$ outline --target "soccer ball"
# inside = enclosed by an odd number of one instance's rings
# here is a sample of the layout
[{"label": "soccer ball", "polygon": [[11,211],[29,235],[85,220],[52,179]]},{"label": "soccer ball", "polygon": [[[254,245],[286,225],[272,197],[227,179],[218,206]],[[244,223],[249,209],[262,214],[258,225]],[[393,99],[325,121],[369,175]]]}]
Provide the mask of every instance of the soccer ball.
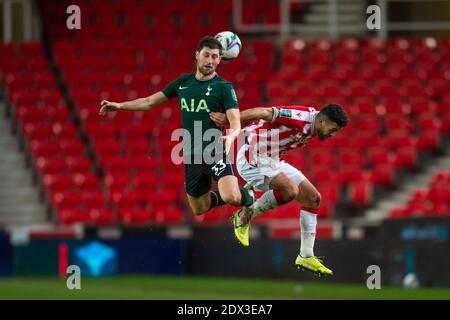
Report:
[{"label": "soccer ball", "polygon": [[215,38],[221,43],[222,47],[222,60],[226,61],[230,61],[236,58],[239,54],[241,50],[242,46],[241,42],[239,38],[235,33],[228,31],[224,31],[215,35]]},{"label": "soccer ball", "polygon": [[415,289],[419,287],[420,283],[418,278],[416,274],[414,273],[407,273],[403,279],[403,287],[407,289]]}]

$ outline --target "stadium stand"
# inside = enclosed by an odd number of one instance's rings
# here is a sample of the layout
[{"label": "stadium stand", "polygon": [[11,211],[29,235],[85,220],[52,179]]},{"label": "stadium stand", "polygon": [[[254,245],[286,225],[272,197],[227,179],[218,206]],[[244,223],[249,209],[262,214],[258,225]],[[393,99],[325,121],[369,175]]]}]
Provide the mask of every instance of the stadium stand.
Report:
[{"label": "stadium stand", "polygon": [[426,217],[441,216],[446,216],[450,215],[450,171],[440,171],[434,175],[428,187],[419,189],[412,192],[408,201],[407,206],[403,207],[398,207],[391,210],[390,214],[390,218]]},{"label": "stadium stand", "polygon": [[85,151],[85,145],[79,135],[75,124],[69,110],[64,101],[62,92],[57,86],[55,78],[50,69],[42,47],[40,43],[30,43],[17,46],[3,45],[2,52],[7,57],[2,57],[3,84],[5,85],[17,127],[23,139],[23,143],[36,174],[45,194],[45,198],[57,216],[57,221],[64,224],[79,221],[92,224],[103,223],[110,223],[112,219],[111,211],[105,208],[104,200],[98,184],[99,180],[93,169],[91,161]]},{"label": "stadium stand", "polygon": [[[234,208],[218,209],[201,217],[190,215],[185,199],[182,167],[172,164],[170,158],[172,146],[171,132],[180,126],[180,113],[174,102],[145,113],[111,113],[104,117],[97,116],[101,99],[121,101],[147,95],[161,89],[178,75],[192,70],[195,44],[204,35],[231,29],[231,1],[199,1],[181,6],[167,5],[157,11],[145,1],[109,1],[110,7],[98,1],[78,1],[89,24],[80,33],[57,27],[69,1],[60,1],[51,7],[40,1],[50,61],[46,60],[41,44],[2,45],[3,79],[17,122],[49,203],[59,223],[116,224],[133,225],[195,223],[207,225],[226,221]],[[234,83],[242,109],[258,106],[297,104],[320,107],[329,102],[343,103],[351,118],[350,126],[326,142],[313,141],[305,149],[287,154],[287,160],[300,168],[318,187],[323,199],[319,215],[323,219],[345,216],[350,211],[359,213],[401,183],[402,173],[419,171],[427,157],[437,155],[450,132],[450,86],[450,43],[449,39],[417,38],[366,39],[318,40],[307,42],[301,39],[287,40],[279,51],[271,40],[243,37],[243,54],[234,61],[222,64],[218,73]],[[427,199],[435,212],[449,215],[448,173],[441,173],[429,190],[415,192],[408,208],[395,209],[392,217],[409,216],[414,212],[427,213],[427,208],[416,209],[415,204]],[[296,220],[293,227],[274,232],[275,236],[288,237],[298,230],[299,204],[293,203],[255,219],[259,223]],[[245,8],[243,20],[276,22],[278,15],[272,1],[258,1]],[[190,10],[202,13],[198,15],[185,14]]]}]

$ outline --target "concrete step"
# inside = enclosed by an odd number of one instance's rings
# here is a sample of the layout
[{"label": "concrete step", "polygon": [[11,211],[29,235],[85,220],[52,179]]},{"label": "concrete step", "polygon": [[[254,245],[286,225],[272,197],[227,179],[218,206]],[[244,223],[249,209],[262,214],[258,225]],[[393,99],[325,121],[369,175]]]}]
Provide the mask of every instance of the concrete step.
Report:
[{"label": "concrete step", "polygon": [[25,170],[29,176],[30,172],[30,168],[27,167],[26,163],[23,159],[18,161],[9,163],[7,162],[0,163],[0,171],[2,174],[2,180],[7,179],[8,179],[9,176],[16,177],[16,174],[13,172],[22,172]]},{"label": "concrete step", "polygon": [[31,170],[24,165],[26,164],[17,163],[15,167],[10,167],[9,170],[6,170],[2,172],[1,180],[13,180],[18,179],[29,178],[33,175],[32,174]]},{"label": "concrete step", "polygon": [[0,205],[0,217],[13,215],[17,213],[19,213],[24,216],[37,214],[39,216],[46,212],[45,206],[43,204],[37,203],[35,204],[18,204],[14,205],[10,204]]},{"label": "concrete step", "polygon": [[8,141],[9,140],[18,141],[18,137],[19,137],[16,132],[15,134],[12,129],[12,127],[10,123],[7,122],[9,121],[7,118],[6,122],[4,117],[0,122],[2,124],[2,128],[0,130],[1,137],[0,138],[0,142]]},{"label": "concrete step", "polygon": [[[39,189],[33,183],[33,173],[31,169],[26,167],[26,157],[19,147],[20,141],[17,135],[12,134],[12,124],[10,118],[5,118],[4,114],[0,114],[0,226],[6,226],[9,224],[28,224],[38,222],[44,222],[47,218],[47,208],[45,204],[41,203]],[[0,111],[4,104],[0,100]]]},{"label": "concrete step", "polygon": [[32,220],[30,219],[25,218],[25,219],[18,216],[19,217],[4,219],[5,220],[0,219],[0,228],[1,226],[6,227],[12,225],[28,225],[33,224],[42,223],[46,222],[46,219],[44,217],[40,217]]},{"label": "concrete step", "polygon": [[0,213],[0,224],[5,224],[21,222],[32,223],[41,222],[45,222],[48,218],[44,215],[36,215],[38,214],[28,215],[19,214],[12,216],[2,216]]},{"label": "concrete step", "polygon": [[18,161],[22,160],[22,162],[25,158],[25,154],[18,148],[7,148],[9,149],[4,149],[2,150],[6,150],[2,156],[0,158],[0,163],[8,163],[12,161]]},{"label": "concrete step", "polygon": [[[328,31],[318,32],[313,32],[307,31],[309,32],[292,32],[292,36],[296,36],[295,37],[304,39],[309,41],[322,38],[327,38],[331,35]],[[359,36],[363,34],[362,30],[355,28],[348,30],[339,30],[339,36],[344,37]]]},{"label": "concrete step", "polygon": [[[6,137],[4,136],[0,138],[0,147],[11,146],[9,147],[14,147],[14,148],[19,146],[19,141],[15,138],[17,137],[10,136]],[[8,133],[0,132],[0,134],[6,135]]]},{"label": "concrete step", "polygon": [[[6,150],[4,156],[0,157],[0,164],[10,164],[16,162],[21,162],[19,163],[25,162],[25,155],[21,153],[21,151],[17,148],[18,149],[10,148],[1,148],[0,146],[0,150]],[[8,154],[13,154],[11,155],[6,155]]]},{"label": "concrete step", "polygon": [[36,192],[36,190],[31,184],[26,186],[25,185],[19,188],[12,189],[10,188],[2,188],[0,185],[0,197],[2,196],[6,197],[9,196],[13,196],[17,195],[18,196],[25,196],[31,194],[38,194],[38,192]]},{"label": "concrete step", "polygon": [[13,169],[17,168],[21,170],[26,163],[26,157],[24,153],[21,152],[23,151],[17,150],[9,150],[8,152],[9,154],[2,155],[0,158],[0,164],[5,165],[11,165]]},{"label": "concrete step", "polygon": [[16,177],[12,176],[10,176],[6,178],[1,182],[0,189],[5,185],[8,189],[12,186],[17,186],[18,188],[30,186],[32,185],[32,178],[30,173],[30,176],[21,176],[17,175]]},{"label": "concrete step", "polygon": [[[356,15],[350,14],[341,14],[337,17],[337,21],[341,24],[343,25],[356,24],[360,24],[364,22],[365,21],[363,17],[360,17]],[[304,17],[304,19],[307,24],[316,24],[327,25],[329,21],[329,19],[328,15],[324,14],[310,14]]]},{"label": "concrete step", "polygon": [[24,167],[20,167],[18,168],[11,168],[7,171],[2,173],[1,179],[4,180],[17,180],[15,179],[21,180],[26,178],[29,179],[31,178],[31,171],[30,171]]},{"label": "concrete step", "polygon": [[6,189],[4,188],[0,189],[0,199],[5,198],[21,198],[28,197],[32,195],[37,197],[39,193],[33,188],[30,186],[26,186],[28,187],[23,187],[15,189]]},{"label": "concrete step", "polygon": [[6,194],[0,193],[0,205],[9,204],[14,204],[27,203],[31,204],[34,203],[39,204],[40,202],[40,198],[38,193],[36,192],[29,192],[21,194],[19,193],[15,193],[11,192],[11,194]]},{"label": "concrete step", "polygon": [[[4,117],[2,121],[1,119],[2,126],[0,130],[0,132],[4,137],[7,133],[8,136],[12,135],[13,131],[12,132],[12,127],[10,121],[10,119],[5,119]],[[1,116],[3,117],[3,115],[0,115]],[[4,140],[2,139],[0,139],[0,140]]]},{"label": "concrete step", "polygon": [[[22,181],[23,180],[4,181],[2,181],[0,186],[0,190],[7,190],[18,188],[21,188],[25,186],[32,186],[32,181],[31,177]],[[38,190],[34,191],[37,192],[38,192]]]},{"label": "concrete step", "polygon": [[[342,14],[351,13],[358,14],[358,15],[364,12],[365,12],[365,7],[363,3],[339,3],[337,9],[338,14]],[[324,13],[328,14],[329,8],[328,4],[324,4],[320,3],[322,4],[317,4],[312,7],[312,11],[315,13]]]}]

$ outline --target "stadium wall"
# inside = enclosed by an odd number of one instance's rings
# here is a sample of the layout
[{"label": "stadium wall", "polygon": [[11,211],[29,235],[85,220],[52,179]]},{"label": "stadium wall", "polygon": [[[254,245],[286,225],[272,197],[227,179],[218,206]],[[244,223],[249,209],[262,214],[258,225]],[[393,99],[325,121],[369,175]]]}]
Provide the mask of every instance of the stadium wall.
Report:
[{"label": "stadium wall", "polygon": [[13,253],[13,249],[6,234],[0,231],[0,277],[5,276],[10,276],[12,273],[12,265]]},{"label": "stadium wall", "polygon": [[114,240],[108,240],[92,238],[82,240],[64,239],[41,239],[31,240],[28,244],[18,245],[14,247],[14,257],[10,259],[13,271],[12,274],[16,276],[45,275],[59,275],[59,267],[61,259],[59,249],[62,244],[67,245],[68,251],[68,265],[77,264],[75,254],[76,250],[84,247],[95,242],[99,242],[103,245],[113,249],[117,252],[118,262],[118,273],[123,274],[137,274],[141,273],[160,274],[179,274],[183,273],[183,265],[180,263],[183,252],[183,242],[179,240],[148,236],[144,238],[140,237],[130,238],[127,237]]},{"label": "stadium wall", "polygon": [[[0,275],[58,275],[58,247],[63,243],[67,243],[69,255],[69,264],[75,263],[73,254],[76,249],[97,241],[116,250],[118,257],[118,274],[146,273],[151,274],[180,274],[209,276],[290,279],[305,281],[325,281],[308,273],[297,270],[294,261],[299,250],[299,239],[273,239],[268,236],[267,230],[261,228],[257,239],[252,239],[250,248],[244,248],[237,243],[229,227],[199,227],[192,228],[189,238],[170,238],[166,228],[142,229],[124,229],[121,237],[116,239],[106,239],[96,236],[101,233],[92,228],[84,239],[35,239],[24,245],[11,246],[3,235],[0,239]],[[369,267],[375,265],[381,269],[381,282],[383,286],[392,285],[401,286],[405,274],[416,273],[423,287],[450,287],[450,276],[441,269],[450,263],[450,243],[449,238],[450,218],[422,218],[420,219],[393,219],[385,221],[376,234],[361,240],[316,240],[315,255],[325,256],[325,261],[335,272],[335,276],[326,279],[327,282],[352,283],[365,285],[370,274]]]}]

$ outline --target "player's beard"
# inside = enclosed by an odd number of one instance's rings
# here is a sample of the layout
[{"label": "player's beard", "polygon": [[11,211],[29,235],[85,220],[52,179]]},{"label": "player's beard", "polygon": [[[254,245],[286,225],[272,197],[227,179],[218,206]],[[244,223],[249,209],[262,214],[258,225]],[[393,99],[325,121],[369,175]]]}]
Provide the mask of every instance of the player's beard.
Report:
[{"label": "player's beard", "polygon": [[318,138],[322,141],[327,139],[329,137],[325,135],[324,134],[320,129],[319,129],[317,133]]},{"label": "player's beard", "polygon": [[213,66],[210,68],[205,67],[207,66],[200,67],[199,65],[198,69],[201,74],[205,76],[209,76],[210,75],[214,72],[215,72],[215,68]]}]

